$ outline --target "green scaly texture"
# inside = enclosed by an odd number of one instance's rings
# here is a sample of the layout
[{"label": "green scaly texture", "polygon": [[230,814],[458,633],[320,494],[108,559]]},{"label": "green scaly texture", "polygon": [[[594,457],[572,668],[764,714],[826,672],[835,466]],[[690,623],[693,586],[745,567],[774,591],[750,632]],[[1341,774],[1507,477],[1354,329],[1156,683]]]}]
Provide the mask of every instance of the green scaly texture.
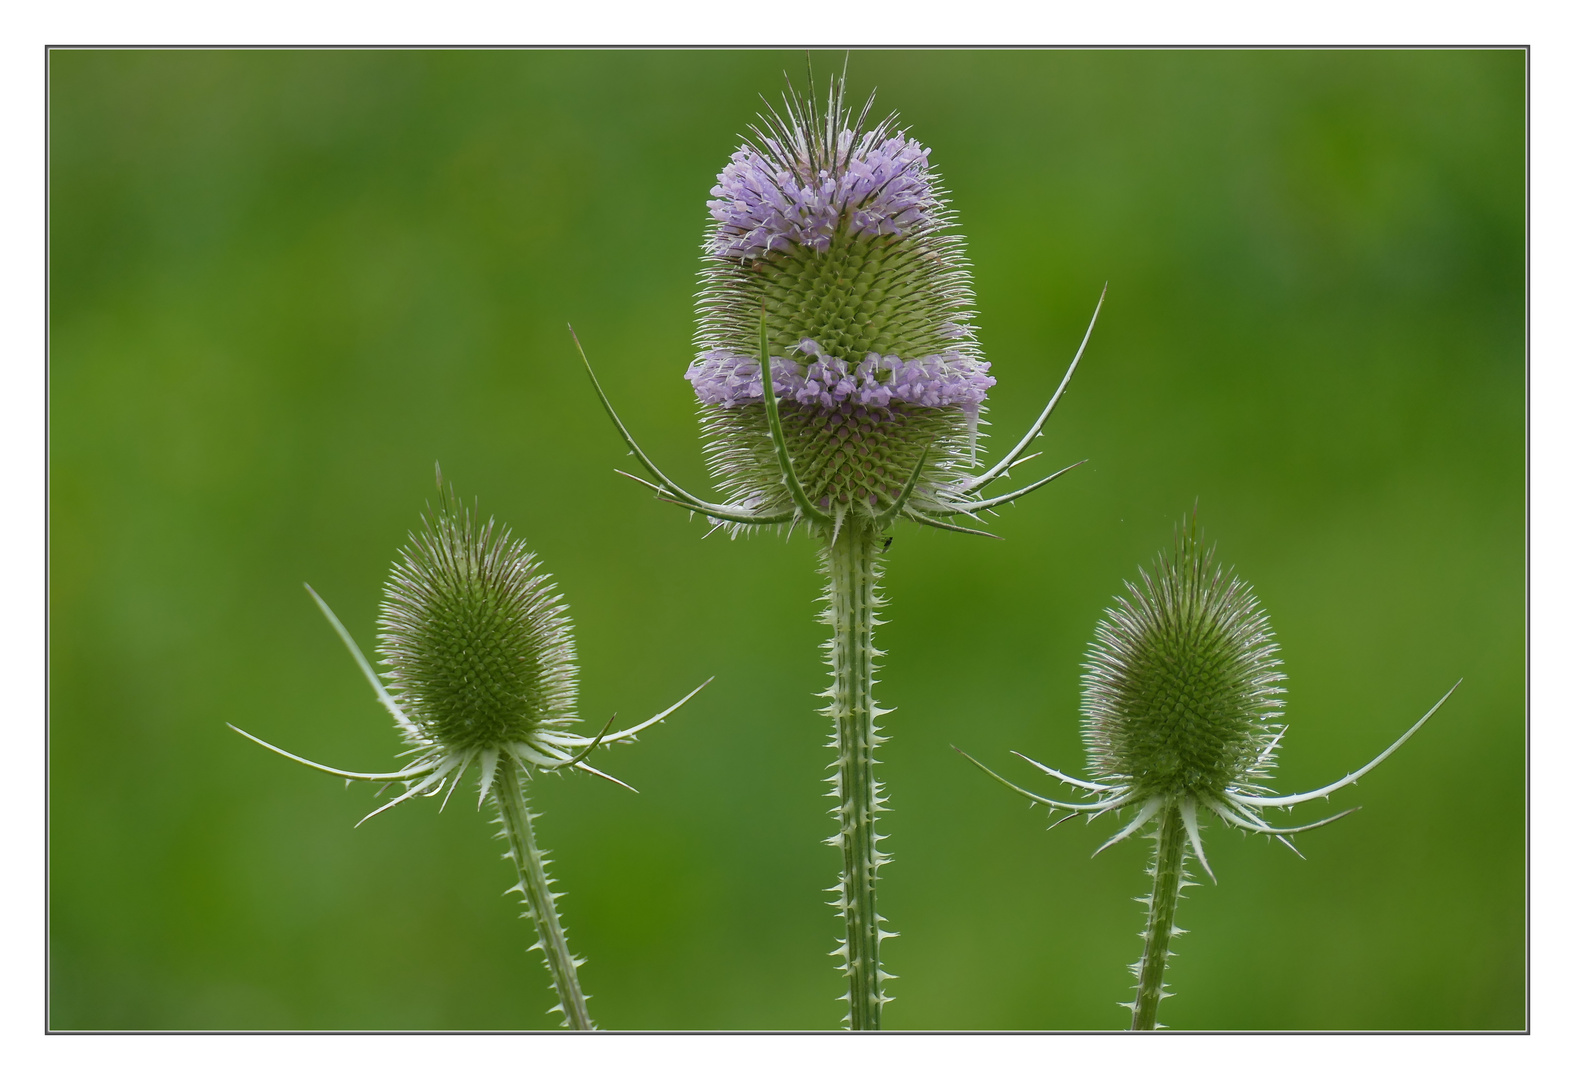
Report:
[{"label": "green scaly texture", "polygon": [[[789,402],[779,403],[783,433],[796,472],[812,504],[828,510],[856,509],[867,514],[874,507],[869,496],[878,495],[882,506],[897,498],[925,448],[930,447],[929,461],[942,460],[933,470],[928,464],[919,490],[932,489],[949,476],[951,459],[967,439],[967,423],[958,410],[895,405],[886,408],[852,407],[830,411]],[[727,409],[709,409],[704,416],[713,471],[732,478],[735,498],[756,497],[763,507],[788,509],[792,502],[783,485],[762,403]]]},{"label": "green scaly texture", "polygon": [[1181,533],[1174,556],[1161,555],[1152,574],[1143,571],[1141,587],[1132,583],[1099,622],[1083,678],[1084,731],[1093,773],[1109,782],[1128,784],[1141,793],[1173,796],[1189,792],[1219,796],[1230,786],[1249,783],[1263,775],[1264,755],[1276,729],[1269,721],[1280,715],[1282,674],[1267,617],[1248,585],[1213,564],[1212,552],[1204,552],[1195,538]]},{"label": "green scaly texture", "polygon": [[959,347],[959,339],[941,334],[943,323],[964,324],[970,314],[971,296],[955,271],[962,263],[957,237],[852,237],[839,232],[825,253],[802,247],[712,269],[710,281],[726,302],[702,303],[702,311],[712,322],[715,345],[754,354],[763,306],[773,355],[798,358],[797,347],[805,337],[815,340],[826,353],[857,364],[871,351],[912,360]]},{"label": "green scaly texture", "polygon": [[[805,338],[815,341],[825,353],[856,365],[872,352],[909,361],[950,351],[975,360],[980,355],[973,329],[973,298],[962,236],[945,232],[955,223],[932,176],[937,201],[923,226],[905,236],[860,237],[839,229],[824,253],[800,246],[743,260],[708,257],[701,278],[697,350],[723,349],[758,357],[762,315],[771,355],[807,364],[812,359],[797,350]],[[929,454],[916,490],[927,495],[944,488],[957,471],[973,463],[975,421],[959,408],[929,408],[897,402],[852,416],[845,410],[823,410],[784,401],[781,406],[784,431],[794,465],[812,501],[828,510],[846,509],[864,516],[898,493],[926,448]],[[720,487],[734,500],[770,513],[790,507],[762,407],[702,409],[708,460]]]},{"label": "green scaly texture", "polygon": [[540,571],[537,557],[505,529],[495,535],[493,521],[477,528],[467,508],[453,508],[447,498],[405,549],[386,586],[379,619],[381,655],[389,670],[388,686],[410,718],[428,738],[454,752],[494,748],[522,741],[540,726],[573,718],[577,690],[571,625],[550,576]]}]

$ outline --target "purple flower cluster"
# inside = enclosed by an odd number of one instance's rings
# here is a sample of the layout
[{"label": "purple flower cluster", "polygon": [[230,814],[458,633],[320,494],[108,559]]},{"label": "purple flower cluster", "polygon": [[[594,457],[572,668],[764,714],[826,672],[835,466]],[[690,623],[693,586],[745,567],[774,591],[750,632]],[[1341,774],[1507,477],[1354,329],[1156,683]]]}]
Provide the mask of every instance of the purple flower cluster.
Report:
[{"label": "purple flower cluster", "polygon": [[750,258],[771,250],[790,251],[795,244],[824,252],[840,226],[854,236],[905,235],[922,225],[937,203],[931,193],[928,152],[919,142],[899,135],[882,138],[883,131],[866,132],[854,145],[855,132],[845,129],[839,133],[829,167],[818,167],[799,154],[787,154],[776,139],[763,139],[766,153],[747,145],[735,153],[711,190],[710,214],[719,224],[708,243],[711,254],[727,258]]},{"label": "purple flower cluster", "polygon": [[[824,354],[817,342],[805,338],[796,350],[812,358],[806,362],[771,356],[772,384],[777,397],[831,409],[846,403],[883,407],[895,402],[928,407],[958,407],[974,415],[997,380],[988,375],[989,363],[968,358],[953,350],[908,361],[871,352],[858,364]],[[731,350],[715,349],[701,353],[685,373],[702,404],[735,407],[763,401],[759,360]]]}]

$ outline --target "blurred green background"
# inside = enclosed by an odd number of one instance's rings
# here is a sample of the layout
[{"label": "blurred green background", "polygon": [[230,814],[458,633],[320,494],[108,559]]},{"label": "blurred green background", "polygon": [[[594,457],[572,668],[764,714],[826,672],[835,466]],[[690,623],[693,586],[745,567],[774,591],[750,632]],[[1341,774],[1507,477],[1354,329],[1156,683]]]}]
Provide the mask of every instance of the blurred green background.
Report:
[{"label": "blurred green background", "polygon": [[[835,1028],[830,828],[814,549],[802,535],[729,541],[612,473],[629,462],[590,391],[564,325],[572,321],[626,419],[656,458],[695,487],[705,482],[686,367],[706,192],[760,103],[805,62],[794,52],[64,52],[51,54],[51,1016],[55,1028],[507,1028],[552,1026],[550,993],[488,815],[419,801],[352,830],[375,796],[275,758],[224,729],[228,721],[317,760],[372,770],[394,762],[395,732],[300,585],[310,580],[368,646],[384,572],[432,493],[432,465],[532,542],[574,605],[588,719],[646,717],[713,673],[717,682],[667,726],[602,760],[641,795],[584,776],[541,780],[534,795],[597,1022],[608,1028]],[[1106,280],[1111,293],[1082,369],[1023,480],[1079,458],[1089,463],[1001,517],[1002,543],[902,527],[891,549],[883,703],[894,707],[884,769],[894,808],[881,907],[893,927],[891,1028],[1115,1028],[1125,1026],[1149,844],[1133,841],[1089,859],[1114,822],[1057,829],[952,754],[954,742],[1026,782],[1008,749],[1079,770],[1078,662],[1101,609],[1197,499],[1206,532],[1259,592],[1283,644],[1290,693],[1280,790],[1320,785],[1369,759],[1463,676],[1463,688],[1422,734],[1338,806],[1364,811],[1300,844],[1308,859],[1216,825],[1207,834],[1219,884],[1189,889],[1162,1022],[1178,1028],[1520,1028],[1524,1023],[1524,55],[1518,52],[890,52],[854,52],[848,81],[911,124],[950,187],[974,260],[997,453],[1029,423],[1059,380]]]}]

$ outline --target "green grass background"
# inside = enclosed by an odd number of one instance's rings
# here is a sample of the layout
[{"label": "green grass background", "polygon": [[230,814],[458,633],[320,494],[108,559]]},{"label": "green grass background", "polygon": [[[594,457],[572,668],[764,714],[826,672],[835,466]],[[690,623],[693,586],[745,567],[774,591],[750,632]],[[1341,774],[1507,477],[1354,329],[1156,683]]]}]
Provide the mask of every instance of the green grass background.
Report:
[{"label": "green grass background", "polygon": [[[706,192],[758,106],[804,58],[792,52],[65,52],[51,54],[50,1023],[59,1028],[509,1028],[550,1026],[551,994],[489,820],[464,800],[408,804],[353,831],[375,796],[275,758],[224,729],[228,721],[317,760],[372,770],[394,762],[394,729],[300,586],[310,580],[368,646],[384,572],[432,493],[432,465],[532,542],[574,605],[589,719],[646,717],[713,673],[714,685],[665,727],[601,762],[641,790],[638,797],[587,776],[542,779],[534,791],[596,1019],[607,1028],[834,1028],[838,1022],[827,767],[814,550],[802,535],[728,541],[612,473],[629,464],[579,368],[564,324],[572,321],[630,425],[658,460],[696,487],[704,476],[686,367]],[[1162,1022],[1181,1028],[1516,1028],[1524,1025],[1524,56],[1517,52],[1086,52],[855,52],[849,84],[903,114],[949,185],[974,259],[996,452],[1028,424],[1059,380],[1106,280],[1111,293],[1083,366],[1023,479],[1083,457],[1089,463],[998,519],[1004,543],[900,527],[891,550],[883,702],[894,707],[883,772],[894,808],[881,909],[902,936],[888,943],[892,1028],[1118,1028],[1126,1023],[1147,841],[1088,857],[1116,823],[1056,829],[950,752],[954,742],[1026,781],[1008,749],[1078,769],[1078,662],[1101,609],[1197,500],[1206,532],[1259,592],[1283,644],[1290,694],[1280,789],[1314,787],[1369,759],[1462,676],[1461,691],[1418,738],[1337,806],[1365,809],[1290,851],[1215,825],[1206,832],[1220,884],[1189,889]]]}]

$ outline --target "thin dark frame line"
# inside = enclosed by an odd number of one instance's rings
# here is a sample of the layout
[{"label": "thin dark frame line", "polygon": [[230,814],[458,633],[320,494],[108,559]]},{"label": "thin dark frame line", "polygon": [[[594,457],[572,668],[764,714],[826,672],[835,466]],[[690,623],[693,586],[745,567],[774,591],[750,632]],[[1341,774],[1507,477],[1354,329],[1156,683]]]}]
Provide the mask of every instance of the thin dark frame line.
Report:
[{"label": "thin dark frame line", "polygon": [[[447,1034],[582,1034],[555,1030],[289,1030],[204,1030],[200,1028],[101,1028],[57,1030],[50,1025],[50,1007],[55,996],[52,962],[52,823],[50,817],[54,726],[52,712],[52,551],[52,503],[50,499],[50,425],[52,402],[50,314],[54,231],[48,226],[52,207],[49,53],[70,50],[89,52],[201,52],[205,50],[237,50],[241,52],[431,52],[481,50],[496,52],[678,52],[682,50],[856,50],[883,52],[912,49],[962,53],[966,50],[1020,50],[1024,52],[1084,52],[1091,49],[1118,52],[1361,52],[1450,52],[1456,50],[1519,50],[1525,54],[1520,98],[1525,104],[1521,126],[1521,196],[1523,200],[1521,279],[1521,372],[1523,376],[1521,471],[1521,665],[1523,669],[1523,759],[1521,765],[1523,840],[1521,847],[1521,915],[1523,959],[1523,1028],[1489,1028],[1485,1030],[1258,1030],[1231,1028],[1203,1031],[1165,1031],[1175,1037],[1184,1034],[1531,1034],[1531,212],[1531,44],[1295,44],[1217,44],[1117,46],[1106,44],[899,46],[617,46],[502,44],[259,44],[45,44],[44,55],[44,831],[44,1035],[55,1034]],[[603,1031],[599,1034],[836,1034],[828,1030],[704,1030]],[[924,1030],[866,1034],[1124,1034],[1120,1031],[1046,1030],[982,1031]]]}]

